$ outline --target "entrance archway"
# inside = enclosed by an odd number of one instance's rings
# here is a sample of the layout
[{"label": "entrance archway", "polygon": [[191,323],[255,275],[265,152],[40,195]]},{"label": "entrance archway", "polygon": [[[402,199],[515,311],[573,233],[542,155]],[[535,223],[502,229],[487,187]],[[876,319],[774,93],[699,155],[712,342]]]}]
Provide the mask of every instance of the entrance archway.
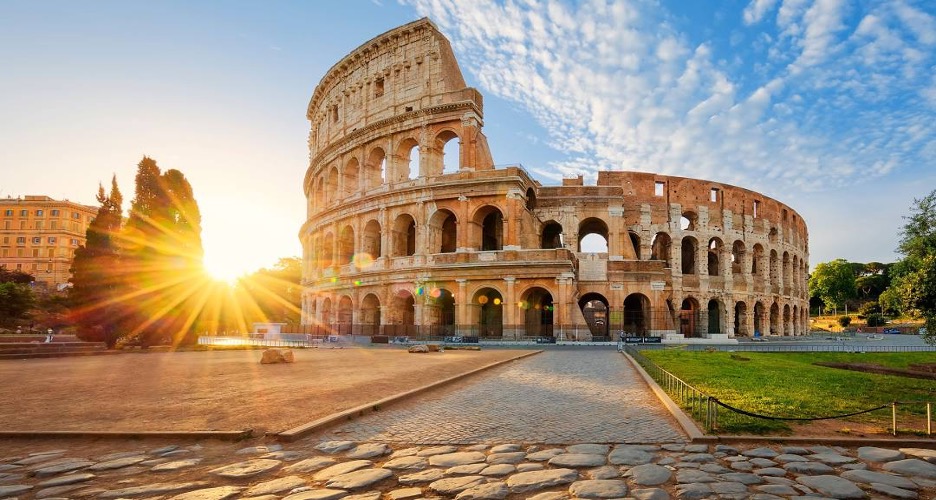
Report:
[{"label": "entrance archway", "polygon": [[495,289],[491,288],[482,288],[475,293],[472,302],[472,306],[474,318],[474,323],[477,327],[479,337],[503,337],[503,299],[501,293]]},{"label": "entrance archway", "polygon": [[649,333],[650,315],[650,299],[643,294],[635,293],[627,296],[624,302],[623,322],[622,326],[624,333],[641,336],[645,336]]},{"label": "entrance archway", "polygon": [[695,337],[697,330],[699,317],[699,304],[697,300],[691,297],[682,300],[680,312],[680,333],[686,337]]},{"label": "entrance archway", "polygon": [[380,326],[380,302],[378,297],[374,294],[370,293],[363,298],[361,305],[361,311],[362,335],[378,335]]},{"label": "entrance archway", "polygon": [[526,336],[546,337],[553,336],[553,298],[549,291],[540,287],[533,287],[526,291],[523,296],[519,305],[524,315],[524,327]]},{"label": "entrance archway", "polygon": [[717,300],[713,299],[708,302],[708,333],[722,333],[721,323],[721,313],[722,309],[720,304]]},{"label": "entrance archway", "polygon": [[436,336],[451,336],[455,335],[455,301],[454,296],[450,291],[445,289],[435,288],[430,291],[430,300],[428,304],[429,308],[430,322],[433,331],[429,335]]},{"label": "entrance archway", "polygon": [[752,334],[748,331],[747,312],[747,307],[746,303],[740,301],[735,304],[734,325],[734,331],[736,336],[749,336]]},{"label": "entrance archway", "polygon": [[592,340],[601,341],[606,341],[610,339],[609,312],[609,304],[606,298],[602,295],[598,293],[587,293],[580,298],[578,303],[592,336]]}]

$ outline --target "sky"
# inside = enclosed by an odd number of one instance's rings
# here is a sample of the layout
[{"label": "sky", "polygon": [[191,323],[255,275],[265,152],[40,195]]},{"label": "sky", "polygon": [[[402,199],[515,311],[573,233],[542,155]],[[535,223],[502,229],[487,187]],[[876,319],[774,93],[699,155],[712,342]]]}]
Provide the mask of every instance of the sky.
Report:
[{"label": "sky", "polygon": [[331,66],[361,44],[390,29],[427,15],[451,41],[467,82],[485,95],[485,131],[496,164],[519,164],[545,185],[559,184],[564,176],[583,174],[593,184],[598,170],[635,170],[705,179],[753,189],[793,207],[809,225],[810,266],[841,257],[853,262],[893,262],[901,228],[913,202],[936,188],[936,3],[925,0],[758,0],[484,1],[409,0],[233,1],[107,1],[0,0],[0,197],[41,194],[92,205],[98,186],[116,176],[129,208],[137,162],[146,155],[187,175],[201,210],[206,268],[226,277],[273,265],[279,257],[302,255],[297,233],[306,216],[302,180],[308,164],[306,107],[319,80]]}]

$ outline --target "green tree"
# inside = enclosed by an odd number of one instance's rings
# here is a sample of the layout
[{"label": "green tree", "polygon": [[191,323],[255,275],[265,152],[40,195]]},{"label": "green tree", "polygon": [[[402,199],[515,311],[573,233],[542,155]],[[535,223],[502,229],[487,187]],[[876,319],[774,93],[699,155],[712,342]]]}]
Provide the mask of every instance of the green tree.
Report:
[{"label": "green tree", "polygon": [[12,273],[4,273],[3,279],[10,279],[10,281],[4,281],[0,282],[0,325],[7,326],[12,326],[18,321],[28,318],[30,310],[35,306],[35,297],[29,284],[13,281]]},{"label": "green tree", "polygon": [[810,295],[821,298],[828,309],[832,309],[837,312],[838,307],[843,306],[847,300],[855,297],[856,293],[855,275],[852,267],[849,262],[843,259],[837,259],[829,262],[818,264],[808,279],[808,287]]},{"label": "green tree", "polygon": [[899,285],[898,290],[905,307],[914,311],[925,319],[926,333],[924,337],[928,343],[936,344],[936,253],[923,257],[916,271],[905,277]]},{"label": "green tree", "polygon": [[100,205],[95,218],[89,225],[86,234],[86,243],[77,249],[72,265],[72,287],[69,293],[72,320],[78,329],[78,334],[81,338],[92,341],[104,341],[111,349],[117,341],[121,320],[126,314],[126,306],[121,296],[124,291],[124,279],[119,254],[118,240],[122,222],[122,197],[115,177],[112,177],[110,195],[106,195],[103,186],[99,185],[97,199]]},{"label": "green tree", "polygon": [[[926,323],[927,328],[926,341],[936,345],[936,189],[921,199],[915,199],[910,211],[910,215],[904,217],[905,221],[898,250],[906,257],[889,269],[893,277],[890,287],[881,297],[887,296],[889,301],[898,296],[903,311],[922,316]],[[882,300],[882,307],[886,306]]]},{"label": "green tree", "polygon": [[916,261],[921,261],[927,256],[936,254],[936,189],[921,199],[914,199],[914,203],[911,207],[911,215],[903,217],[906,221],[901,233],[901,238],[898,250],[909,259]]}]

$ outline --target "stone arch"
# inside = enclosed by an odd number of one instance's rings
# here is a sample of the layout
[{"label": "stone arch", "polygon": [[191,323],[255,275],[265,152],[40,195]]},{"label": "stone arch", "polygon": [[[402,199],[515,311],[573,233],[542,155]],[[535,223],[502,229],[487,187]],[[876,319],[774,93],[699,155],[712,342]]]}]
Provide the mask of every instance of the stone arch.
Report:
[{"label": "stone arch", "polygon": [[531,211],[535,209],[537,205],[536,191],[531,187],[526,190],[526,198],[525,205],[527,209]]},{"label": "stone arch", "polygon": [[723,316],[724,308],[719,300],[714,298],[709,300],[707,307],[708,315],[708,320],[707,331],[711,334],[717,334],[724,333],[723,328]]},{"label": "stone arch", "polygon": [[736,336],[750,336],[751,332],[748,329],[748,311],[747,304],[741,300],[735,303],[734,318],[734,331]]},{"label": "stone arch", "polygon": [[314,202],[314,206],[320,209],[326,206],[328,202],[325,196],[325,182],[324,177],[319,177],[315,182],[316,187],[315,190]]},{"label": "stone arch", "polygon": [[359,191],[359,178],[360,166],[357,157],[353,157],[347,161],[342,171],[341,178],[342,187],[341,191],[344,197],[350,197]]},{"label": "stone arch", "polygon": [[756,301],[754,308],[753,322],[754,330],[754,335],[757,336],[764,335],[766,326],[765,321],[767,319],[766,314],[765,307],[761,301]]},{"label": "stone arch", "polygon": [[337,326],[337,333],[342,334],[350,334],[353,321],[353,302],[351,297],[347,295],[342,295],[338,301],[338,305],[336,322]]},{"label": "stone arch", "polygon": [[721,275],[720,264],[721,256],[724,250],[722,240],[716,237],[714,237],[709,240],[707,253],[708,261],[708,274],[711,276],[717,276]]},{"label": "stone arch", "polygon": [[752,253],[751,275],[761,278],[765,275],[766,267],[764,261],[764,251],[763,246],[758,243],[753,246]]},{"label": "stone arch", "polygon": [[780,312],[780,307],[775,301],[770,308],[770,318],[769,323],[770,331],[770,335],[782,335],[782,330]]},{"label": "stone arch", "polygon": [[622,327],[625,333],[641,336],[645,336],[649,333],[651,322],[651,304],[648,297],[640,293],[632,293],[627,296],[623,303],[623,323]]},{"label": "stone arch", "polygon": [[681,302],[681,307],[679,312],[680,324],[679,332],[686,337],[692,337],[697,336],[700,322],[700,306],[698,300],[691,296],[686,298]]},{"label": "stone arch", "polygon": [[746,251],[744,242],[740,240],[736,240],[732,245],[731,266],[732,275],[741,275]]},{"label": "stone arch", "polygon": [[543,227],[541,239],[541,248],[546,249],[551,249],[564,248],[563,241],[563,230],[561,224],[552,220],[545,223]]},{"label": "stone arch", "polygon": [[[583,252],[583,241],[587,242],[585,246],[589,246],[589,240],[585,239],[594,234],[597,237],[591,238],[592,242],[591,244],[595,246],[599,253],[608,253],[609,233],[607,223],[599,218],[589,217],[580,222],[578,232],[578,252]],[[598,239],[600,237],[603,242]]]},{"label": "stone arch", "polygon": [[773,244],[778,244],[779,234],[777,227],[771,227],[768,234],[768,241]]},{"label": "stone arch", "polygon": [[503,297],[499,291],[492,287],[483,287],[476,291],[471,302],[472,322],[477,328],[480,337],[503,337]]},{"label": "stone arch", "polygon": [[414,219],[409,213],[402,213],[395,219],[392,232],[391,244],[392,256],[397,257],[414,255],[416,247],[416,224]]},{"label": "stone arch", "polygon": [[[778,255],[776,250],[771,249],[770,253],[769,276],[769,282],[771,287],[775,287],[779,286],[779,280],[780,268]],[[773,292],[778,294],[778,291]]]},{"label": "stone arch", "polygon": [[788,336],[793,335],[793,330],[791,313],[790,304],[784,304],[783,309],[783,319],[782,317],[783,325],[783,335]]},{"label": "stone arch", "polygon": [[326,297],[322,302],[321,315],[321,323],[329,327],[330,328],[332,321],[332,308],[331,299]]},{"label": "stone arch", "polygon": [[328,268],[334,265],[334,235],[329,231],[325,236],[323,240],[321,252],[320,252],[322,268]]},{"label": "stone arch", "polygon": [[414,162],[413,159],[413,151],[417,153],[416,158],[418,159],[419,146],[419,142],[409,136],[400,141],[396,151],[396,160],[391,177],[391,182],[403,182],[418,177],[419,169],[419,164],[418,160]]},{"label": "stone arch", "polygon": [[593,292],[583,294],[578,303],[590,331],[593,340],[597,338],[602,339],[608,339],[610,336],[610,310],[609,303],[605,296],[599,293]]},{"label": "stone arch", "polygon": [[783,295],[788,295],[790,287],[792,283],[791,276],[792,271],[791,268],[791,262],[790,255],[788,251],[784,251],[781,258],[782,272],[781,274],[782,278],[782,283],[785,290]]},{"label": "stone arch", "polygon": [[388,323],[395,326],[391,329],[393,335],[411,335],[416,333],[415,324],[415,297],[409,290],[400,288],[394,293],[391,299]]},{"label": "stone arch", "polygon": [[698,226],[698,214],[693,211],[684,211],[681,216],[680,221],[680,229],[684,231],[695,231]]},{"label": "stone arch", "polygon": [[457,249],[457,219],[454,213],[447,209],[439,209],[430,217],[428,225],[429,235],[429,248],[430,253],[454,253]]},{"label": "stone arch", "polygon": [[635,260],[641,260],[640,240],[640,236],[634,231],[628,231],[626,236],[630,241],[635,253]]},{"label": "stone arch", "polygon": [[691,236],[685,236],[682,240],[681,254],[682,260],[682,274],[697,274],[698,271],[696,263],[697,247],[697,240]]},{"label": "stone arch", "polygon": [[523,313],[523,317],[525,332],[525,336],[553,336],[553,314],[554,310],[552,294],[546,289],[542,287],[534,286],[524,291],[521,297],[519,307]]},{"label": "stone arch", "polygon": [[364,167],[365,189],[371,190],[381,186],[386,180],[386,152],[380,147],[374,147],[368,155]]},{"label": "stone arch", "polygon": [[491,205],[485,205],[477,210],[472,221],[474,229],[476,227],[474,242],[481,251],[495,251],[503,249],[504,221],[502,213],[500,209]]},{"label": "stone arch", "polygon": [[429,299],[427,302],[429,324],[433,326],[433,331],[429,333],[434,336],[452,336],[456,334],[455,323],[456,325],[456,307],[454,294],[450,291],[444,288],[432,288],[429,292]]},{"label": "stone arch", "polygon": [[664,232],[658,232],[653,238],[651,245],[651,255],[650,260],[660,260],[665,262],[665,267],[670,269],[671,265],[672,242],[669,234]]},{"label": "stone arch", "polygon": [[369,255],[372,261],[382,257],[381,238],[381,227],[379,222],[375,219],[371,219],[366,223],[362,237],[362,245],[361,247],[362,253]]},{"label": "stone arch", "polygon": [[341,230],[339,238],[339,246],[338,261],[339,265],[344,265],[352,262],[355,252],[355,238],[354,231],[351,225],[346,225]]},{"label": "stone arch", "polygon": [[427,175],[436,175],[453,173],[457,173],[460,169],[460,158],[461,140],[457,133],[450,129],[446,129],[437,134],[435,140],[435,148],[440,152],[441,156],[438,167],[433,166],[431,171]]},{"label": "stone arch", "polygon": [[340,174],[337,166],[332,166],[329,170],[326,179],[326,185],[325,185],[327,200],[327,206],[331,206],[338,203],[340,199]]},{"label": "stone arch", "polygon": [[367,335],[376,335],[380,332],[379,328],[381,323],[380,301],[378,296],[373,293],[369,293],[361,300],[360,315],[360,321],[362,328],[362,334]]}]

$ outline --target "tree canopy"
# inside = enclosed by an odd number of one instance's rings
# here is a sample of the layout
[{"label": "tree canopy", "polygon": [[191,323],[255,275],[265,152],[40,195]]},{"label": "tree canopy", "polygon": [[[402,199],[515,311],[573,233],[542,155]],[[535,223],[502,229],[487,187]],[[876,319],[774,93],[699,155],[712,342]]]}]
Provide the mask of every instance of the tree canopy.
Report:
[{"label": "tree canopy", "polygon": [[893,281],[891,286],[895,291],[893,295],[899,297],[904,310],[918,314],[924,318],[926,325],[925,339],[930,343],[936,343],[936,189],[921,199],[915,199],[910,211],[910,215],[904,217],[906,222],[902,229],[899,251],[906,256],[899,264],[899,275]]},{"label": "tree canopy", "polygon": [[811,274],[808,283],[809,295],[821,298],[828,309],[836,309],[844,305],[846,300],[856,296],[856,286],[854,269],[850,263],[843,259],[837,259],[829,262],[818,264]]}]

